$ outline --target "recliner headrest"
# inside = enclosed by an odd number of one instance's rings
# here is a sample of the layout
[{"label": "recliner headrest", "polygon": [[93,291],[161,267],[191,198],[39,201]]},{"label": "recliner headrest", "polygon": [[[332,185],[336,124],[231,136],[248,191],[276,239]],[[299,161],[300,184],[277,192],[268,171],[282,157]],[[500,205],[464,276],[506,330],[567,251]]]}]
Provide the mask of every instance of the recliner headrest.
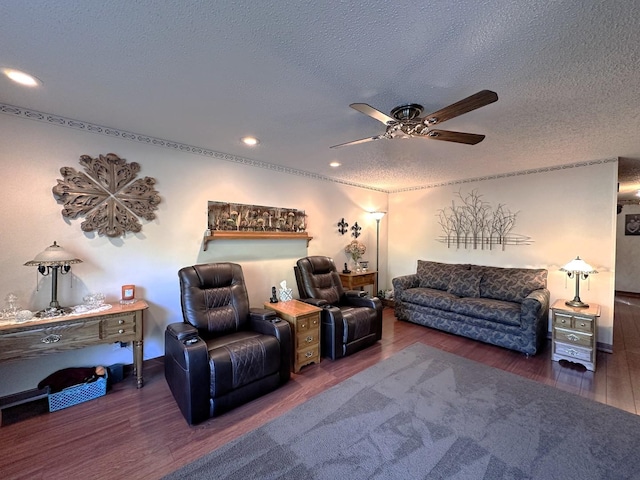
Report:
[{"label": "recliner headrest", "polygon": [[307,258],[311,266],[314,274],[321,274],[328,273],[334,270],[335,266],[331,258],[324,256],[312,256]]}]

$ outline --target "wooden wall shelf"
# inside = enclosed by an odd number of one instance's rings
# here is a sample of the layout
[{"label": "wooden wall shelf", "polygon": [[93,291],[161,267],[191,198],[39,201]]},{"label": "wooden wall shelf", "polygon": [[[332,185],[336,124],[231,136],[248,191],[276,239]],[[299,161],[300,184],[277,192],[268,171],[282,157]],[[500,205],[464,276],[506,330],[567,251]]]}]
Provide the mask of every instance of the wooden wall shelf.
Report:
[{"label": "wooden wall shelf", "polygon": [[297,239],[306,240],[308,246],[310,241],[313,237],[309,236],[307,232],[273,232],[239,231],[214,231],[211,236],[204,236],[203,249],[206,252],[209,241],[218,240],[284,240]]}]

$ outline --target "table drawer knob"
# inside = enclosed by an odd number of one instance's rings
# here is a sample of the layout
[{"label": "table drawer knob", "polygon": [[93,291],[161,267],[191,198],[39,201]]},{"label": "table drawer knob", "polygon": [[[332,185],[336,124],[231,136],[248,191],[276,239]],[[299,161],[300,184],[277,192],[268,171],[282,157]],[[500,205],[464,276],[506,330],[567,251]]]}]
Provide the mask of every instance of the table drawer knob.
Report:
[{"label": "table drawer knob", "polygon": [[577,335],[573,334],[568,334],[567,337],[570,340],[574,342],[575,342],[579,341],[579,337]]},{"label": "table drawer knob", "polygon": [[575,357],[579,355],[579,352],[576,350],[571,348],[566,350],[567,354],[568,354]]},{"label": "table drawer knob", "polygon": [[46,336],[41,339],[41,342],[47,344],[55,343],[59,342],[62,338],[62,336],[57,334],[51,334]]},{"label": "table drawer knob", "polygon": [[312,351],[308,351],[307,353],[306,351],[305,357],[310,358],[312,355],[313,357],[313,352]]},{"label": "table drawer knob", "polygon": [[120,329],[119,328],[118,333],[121,334],[125,333],[125,330],[124,329]]},{"label": "table drawer knob", "polygon": [[306,342],[309,343],[311,343],[313,341],[313,337],[311,336],[307,336],[306,338]]},{"label": "table drawer knob", "polygon": [[118,322],[118,324],[119,324],[121,325],[125,323],[126,322],[122,319],[121,318]]}]

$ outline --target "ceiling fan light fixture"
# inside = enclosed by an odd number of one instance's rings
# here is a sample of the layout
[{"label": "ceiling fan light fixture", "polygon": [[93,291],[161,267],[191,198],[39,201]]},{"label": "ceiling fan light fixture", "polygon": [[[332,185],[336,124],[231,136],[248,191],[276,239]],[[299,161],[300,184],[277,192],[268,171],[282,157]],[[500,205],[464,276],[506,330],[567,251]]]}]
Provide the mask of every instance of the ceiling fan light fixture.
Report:
[{"label": "ceiling fan light fixture", "polygon": [[250,146],[255,146],[259,144],[260,143],[259,139],[256,138],[251,136],[244,136],[246,137],[242,137],[241,140],[245,145]]},{"label": "ceiling fan light fixture", "polygon": [[341,164],[341,163],[337,161],[331,161],[329,165],[334,168],[336,168],[342,165]]}]

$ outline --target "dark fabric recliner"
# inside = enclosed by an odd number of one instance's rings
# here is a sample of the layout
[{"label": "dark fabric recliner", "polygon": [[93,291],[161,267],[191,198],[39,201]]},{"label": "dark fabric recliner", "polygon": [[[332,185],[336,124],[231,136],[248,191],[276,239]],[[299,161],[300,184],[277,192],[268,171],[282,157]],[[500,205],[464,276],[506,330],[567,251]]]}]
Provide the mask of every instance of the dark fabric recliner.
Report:
[{"label": "dark fabric recliner", "polygon": [[195,424],[270,392],[290,379],[292,347],[290,327],[286,321],[281,321],[272,310],[250,308],[241,265],[230,263],[213,263],[190,266],[179,270],[183,322],[168,325],[165,334],[165,377],[182,413],[189,424]]},{"label": "dark fabric recliner", "polygon": [[364,297],[360,291],[344,291],[342,284],[333,260],[325,256],[310,256],[298,260],[294,268],[296,280],[301,301],[323,308],[321,318],[321,354],[334,360],[348,355],[374,344],[382,337],[382,314],[383,306],[377,297]]}]

